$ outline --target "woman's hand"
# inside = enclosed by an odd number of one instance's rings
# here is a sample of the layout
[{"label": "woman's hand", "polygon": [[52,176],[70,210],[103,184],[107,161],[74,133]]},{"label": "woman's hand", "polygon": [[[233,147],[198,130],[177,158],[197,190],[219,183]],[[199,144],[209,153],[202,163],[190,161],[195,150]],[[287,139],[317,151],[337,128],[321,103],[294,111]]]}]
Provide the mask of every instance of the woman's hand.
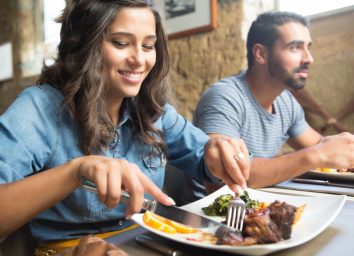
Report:
[{"label": "woman's hand", "polygon": [[206,144],[205,149],[205,160],[211,172],[214,176],[219,178],[226,184],[234,191],[238,191],[238,186],[246,187],[246,181],[249,176],[249,170],[250,166],[249,155],[247,147],[242,139],[236,139],[220,135],[209,134],[211,140]]},{"label": "woman's hand", "polygon": [[102,239],[97,237],[91,236],[85,236],[80,239],[79,245],[78,245],[59,254],[55,254],[58,256],[104,256],[108,255],[113,256],[125,256],[129,255],[118,247],[111,243],[109,243]]},{"label": "woman's hand", "polygon": [[86,156],[73,160],[77,162],[76,176],[79,181],[83,176],[96,184],[99,198],[103,203],[109,207],[114,207],[120,200],[122,188],[130,194],[130,198],[126,213],[125,213],[128,218],[133,214],[140,211],[143,204],[144,196],[144,192],[145,192],[151,195],[158,201],[166,205],[171,205],[175,204],[173,200],[165,194],[149,179],[141,172],[137,165],[128,162],[128,161],[120,159],[115,159],[103,156]]}]

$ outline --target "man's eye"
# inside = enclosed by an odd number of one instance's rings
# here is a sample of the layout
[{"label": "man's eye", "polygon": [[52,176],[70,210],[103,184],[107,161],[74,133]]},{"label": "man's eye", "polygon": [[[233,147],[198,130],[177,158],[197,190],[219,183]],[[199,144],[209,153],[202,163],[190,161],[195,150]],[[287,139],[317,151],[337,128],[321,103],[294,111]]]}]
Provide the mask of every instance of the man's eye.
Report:
[{"label": "man's eye", "polygon": [[290,50],[295,51],[301,48],[301,46],[299,45],[292,45],[290,48]]},{"label": "man's eye", "polygon": [[124,48],[124,47],[128,46],[128,43],[121,41],[113,41],[113,43],[116,47],[120,48]]}]

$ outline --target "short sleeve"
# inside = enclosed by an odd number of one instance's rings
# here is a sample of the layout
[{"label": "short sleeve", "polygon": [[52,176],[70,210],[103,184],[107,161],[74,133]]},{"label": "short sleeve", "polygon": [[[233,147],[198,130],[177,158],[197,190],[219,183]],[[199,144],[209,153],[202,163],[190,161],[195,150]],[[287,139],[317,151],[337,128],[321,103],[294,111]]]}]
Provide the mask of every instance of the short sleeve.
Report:
[{"label": "short sleeve", "polygon": [[55,104],[41,88],[37,87],[30,87],[22,92],[15,100],[0,118],[0,142],[1,146],[0,155],[0,183],[12,182],[34,173],[45,167],[46,162],[50,159],[55,142],[57,137]]}]

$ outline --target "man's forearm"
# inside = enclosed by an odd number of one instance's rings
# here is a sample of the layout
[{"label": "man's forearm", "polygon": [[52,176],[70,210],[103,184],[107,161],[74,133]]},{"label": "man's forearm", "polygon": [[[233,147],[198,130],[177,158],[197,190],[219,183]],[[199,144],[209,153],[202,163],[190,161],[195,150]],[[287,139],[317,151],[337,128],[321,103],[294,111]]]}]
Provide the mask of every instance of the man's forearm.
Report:
[{"label": "man's forearm", "polygon": [[254,158],[251,165],[250,177],[247,181],[248,186],[251,187],[256,188],[268,186],[293,178],[319,166],[318,166],[318,159],[316,159],[316,154],[315,149],[312,147],[298,151],[288,154],[280,156],[273,158]]}]

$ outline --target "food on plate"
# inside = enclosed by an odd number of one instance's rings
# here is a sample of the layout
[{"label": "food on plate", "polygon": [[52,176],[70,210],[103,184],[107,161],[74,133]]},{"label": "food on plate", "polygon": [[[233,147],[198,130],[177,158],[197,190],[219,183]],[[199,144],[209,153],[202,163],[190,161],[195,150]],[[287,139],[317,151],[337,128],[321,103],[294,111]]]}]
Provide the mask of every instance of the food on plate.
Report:
[{"label": "food on plate", "polygon": [[[229,203],[233,196],[230,194],[226,194],[218,197],[214,200],[214,202],[206,207],[201,208],[205,214],[209,216],[221,216],[225,217],[226,216]],[[244,194],[240,196],[242,200],[246,203],[246,208],[258,209],[266,207],[266,204],[258,201],[259,200],[254,200],[250,198],[248,192],[244,190]]]},{"label": "food on plate", "polygon": [[297,210],[295,206],[282,202],[276,200],[268,206],[264,208],[256,210],[248,207],[244,222],[244,227],[242,233],[228,228],[222,227],[217,230],[216,235],[218,237],[217,244],[222,245],[231,245],[235,246],[255,244],[275,243],[290,238]]},{"label": "food on plate", "polygon": [[[182,235],[185,239],[190,240],[203,242],[207,241],[213,244],[239,246],[258,244],[274,243],[290,238],[294,224],[301,218],[305,205],[297,207],[284,202],[276,200],[272,203],[261,202],[250,198],[246,190],[240,198],[246,202],[246,212],[243,229],[241,232],[225,226],[218,228],[215,235],[206,230],[201,230],[185,225],[176,222],[158,215],[147,210],[143,216],[143,220],[146,225],[158,230],[175,235],[176,234]],[[216,198],[212,204],[202,208],[205,214],[215,216],[221,216],[225,218],[229,203],[232,198],[232,194],[225,194]]]},{"label": "food on plate", "polygon": [[232,198],[232,195],[230,194],[226,194],[218,197],[214,200],[214,202],[206,207],[203,207],[202,209],[205,214],[209,216],[226,216],[229,203]]},{"label": "food on plate", "polygon": [[143,216],[143,220],[145,224],[158,230],[168,233],[194,233],[198,232],[198,230],[192,227],[175,222],[166,218],[160,216],[149,211],[146,211]]},{"label": "food on plate", "polygon": [[[218,238],[217,243],[219,244],[234,245],[244,245],[269,243],[273,243],[290,238],[293,225],[297,223],[304,211],[305,205],[297,207],[291,205],[284,202],[275,201],[271,204],[264,202],[260,202],[257,200],[251,199],[247,191],[245,191],[241,198],[246,204],[246,213],[243,231],[239,232],[223,227],[218,230],[216,234]],[[220,216],[225,217],[229,203],[232,198],[232,194],[225,194],[216,198],[213,203],[202,209],[206,215],[213,216]]]},{"label": "food on plate", "polygon": [[354,168],[349,169],[341,168],[335,169],[337,168],[317,168],[314,170],[321,172],[331,173],[346,172],[354,172]]}]

